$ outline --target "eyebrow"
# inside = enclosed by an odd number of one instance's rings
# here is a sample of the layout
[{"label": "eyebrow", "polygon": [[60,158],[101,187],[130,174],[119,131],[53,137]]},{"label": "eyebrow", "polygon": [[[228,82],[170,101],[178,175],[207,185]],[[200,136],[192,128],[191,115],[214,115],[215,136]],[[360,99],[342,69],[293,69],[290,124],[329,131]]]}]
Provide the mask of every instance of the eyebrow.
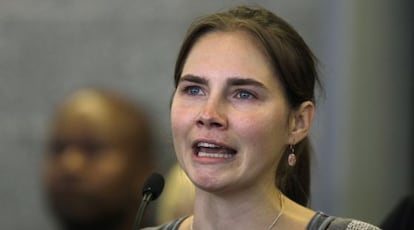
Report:
[{"label": "eyebrow", "polygon": [[[227,80],[227,85],[234,86],[241,86],[250,85],[257,86],[262,88],[266,88],[264,84],[260,82],[250,78],[238,77],[232,77]],[[199,84],[208,85],[208,79],[198,76],[190,74],[189,74],[182,76],[179,81],[180,82],[187,81]]]},{"label": "eyebrow", "polygon": [[197,76],[189,74],[182,76],[179,80],[179,82],[187,81],[200,84],[206,85],[208,84],[208,80],[202,77]]},{"label": "eyebrow", "polygon": [[262,88],[266,88],[263,83],[260,82],[250,78],[234,77],[233,78],[229,78],[227,81],[228,85],[239,86],[250,85],[257,86]]}]

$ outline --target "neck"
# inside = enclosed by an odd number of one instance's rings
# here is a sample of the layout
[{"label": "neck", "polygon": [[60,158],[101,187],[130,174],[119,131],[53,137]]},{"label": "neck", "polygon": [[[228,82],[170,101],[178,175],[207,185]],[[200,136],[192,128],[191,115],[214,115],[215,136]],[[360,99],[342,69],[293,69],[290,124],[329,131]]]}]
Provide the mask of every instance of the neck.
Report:
[{"label": "neck", "polygon": [[279,190],[278,190],[273,186],[270,188],[260,190],[254,189],[248,189],[243,192],[238,191],[237,194],[233,192],[216,194],[203,191],[197,189],[196,199],[194,213],[194,230],[201,230],[200,225],[205,229],[267,229],[277,217],[281,210],[281,199],[284,199]]}]

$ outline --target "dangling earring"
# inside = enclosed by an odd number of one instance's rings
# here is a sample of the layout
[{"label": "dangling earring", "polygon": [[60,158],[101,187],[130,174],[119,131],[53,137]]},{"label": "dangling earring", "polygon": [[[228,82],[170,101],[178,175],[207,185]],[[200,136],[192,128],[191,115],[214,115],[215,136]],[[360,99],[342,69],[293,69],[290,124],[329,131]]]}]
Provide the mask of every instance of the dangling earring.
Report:
[{"label": "dangling earring", "polygon": [[293,165],[294,167],[296,163],[296,159],[295,150],[293,144],[290,144],[289,147],[289,152],[290,152],[288,156],[288,162],[289,166],[293,167]]}]

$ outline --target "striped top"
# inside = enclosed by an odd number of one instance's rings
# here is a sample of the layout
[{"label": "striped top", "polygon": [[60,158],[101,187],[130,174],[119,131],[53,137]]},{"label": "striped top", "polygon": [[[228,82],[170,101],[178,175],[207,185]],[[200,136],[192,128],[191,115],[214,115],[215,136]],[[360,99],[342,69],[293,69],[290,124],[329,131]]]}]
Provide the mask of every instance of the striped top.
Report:
[{"label": "striped top", "polygon": [[[339,217],[329,216],[321,212],[317,212],[313,218],[312,218],[307,227],[306,230],[380,230],[380,228],[364,222],[352,219],[341,218]],[[175,220],[169,222],[160,226],[154,227],[145,228],[142,230],[178,230],[181,223],[187,218],[187,217],[182,217]]]}]

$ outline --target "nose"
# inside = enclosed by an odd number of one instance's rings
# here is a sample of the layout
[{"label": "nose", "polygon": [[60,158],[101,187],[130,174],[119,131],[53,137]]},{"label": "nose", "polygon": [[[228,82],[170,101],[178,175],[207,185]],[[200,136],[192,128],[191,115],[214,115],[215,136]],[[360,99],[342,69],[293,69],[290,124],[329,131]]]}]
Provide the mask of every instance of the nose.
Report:
[{"label": "nose", "polygon": [[68,148],[61,156],[60,163],[61,167],[65,173],[65,174],[72,175],[76,175],[82,173],[83,168],[84,169],[87,162],[83,153],[75,148]]},{"label": "nose", "polygon": [[210,129],[212,128],[225,129],[228,127],[228,122],[225,103],[222,102],[218,100],[213,99],[209,99],[202,107],[199,115],[197,121],[197,126],[202,127],[204,127]]}]

